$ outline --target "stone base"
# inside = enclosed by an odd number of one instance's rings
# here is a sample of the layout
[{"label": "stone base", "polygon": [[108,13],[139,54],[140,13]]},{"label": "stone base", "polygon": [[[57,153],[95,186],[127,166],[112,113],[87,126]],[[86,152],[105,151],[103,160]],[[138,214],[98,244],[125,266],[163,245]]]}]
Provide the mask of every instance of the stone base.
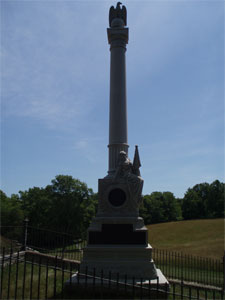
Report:
[{"label": "stone base", "polygon": [[[72,276],[71,280],[69,280],[65,282],[65,286],[72,285],[83,284],[87,283],[89,284],[93,284],[93,278],[91,275],[87,275],[87,280],[85,274],[79,275],[79,277],[77,272]],[[155,287],[160,286],[160,289],[164,289],[163,286],[168,285],[169,285],[169,283],[165,276],[163,274],[160,269],[156,269],[158,276],[158,278],[150,280],[150,284],[152,288],[157,288]],[[94,281],[96,285],[98,285],[102,284],[102,281],[100,277],[96,276],[95,281]],[[143,278],[142,285],[144,286],[148,286],[149,284],[149,279],[145,278]],[[138,278],[134,280],[135,285],[140,285],[141,283],[140,278],[139,280]],[[126,282],[128,283],[126,284],[133,284],[133,280],[134,279],[128,278]],[[107,282],[110,280],[109,279],[106,274],[103,277],[103,281]],[[119,282],[124,283],[124,277],[120,277],[122,278],[119,278]],[[116,280],[112,279],[113,283]]]},{"label": "stone base", "polygon": [[[157,269],[158,278],[150,281],[146,278],[141,281],[137,279],[135,280],[127,278],[125,283],[124,277],[119,277],[118,280],[109,280],[106,276],[96,277],[94,278],[91,276],[82,275],[77,273],[73,275],[71,279],[66,282],[64,286],[64,291],[70,293],[70,297],[73,293],[78,299],[80,295],[86,299],[99,299],[99,297],[105,299],[127,299],[133,298],[134,295],[139,298],[144,299],[167,299],[169,288],[169,283],[165,277],[162,273],[160,269]],[[142,287],[142,289],[136,286]]]},{"label": "stone base", "polygon": [[131,278],[133,277],[138,278],[156,279],[158,275],[153,261],[151,257],[152,248],[148,243],[148,246],[136,245],[94,245],[96,246],[89,245],[84,249],[83,260],[81,263],[80,270],[81,273],[85,273],[87,267],[88,269],[87,274],[93,274],[94,270],[96,275],[100,276],[102,270],[107,277],[111,270],[112,279],[116,277],[118,272],[122,276],[126,275]]}]

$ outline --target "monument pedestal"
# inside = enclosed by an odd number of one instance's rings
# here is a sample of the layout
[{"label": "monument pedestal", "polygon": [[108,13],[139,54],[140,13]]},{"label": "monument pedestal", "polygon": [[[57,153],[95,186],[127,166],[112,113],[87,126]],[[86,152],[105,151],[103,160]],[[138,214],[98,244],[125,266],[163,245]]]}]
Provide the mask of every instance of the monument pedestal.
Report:
[{"label": "monument pedestal", "polygon": [[74,299],[78,299],[82,298],[89,299],[133,299],[134,297],[138,299],[168,299],[169,284],[167,280],[159,269],[156,269],[158,275],[157,279],[147,280],[140,279],[134,278],[126,278],[122,276],[115,278],[107,277],[107,274],[103,273],[99,276],[92,276],[85,274],[77,273],[72,276],[71,280],[69,280],[65,283],[64,290],[69,296],[74,295]]},{"label": "monument pedestal", "polygon": [[[118,280],[121,284],[136,285],[141,285],[141,282],[144,287],[151,285],[151,289],[153,289],[168,290],[169,286],[169,282],[163,274],[160,269],[156,269],[158,276],[156,279],[149,280],[141,279],[143,280],[133,277],[135,278],[126,278],[126,282],[124,277],[120,276]],[[82,274],[77,272],[72,276],[71,280],[66,281],[65,286],[66,287],[79,285],[91,285],[91,283],[93,287],[93,280],[96,285],[96,286],[101,285],[102,285],[102,281],[107,283],[108,286],[109,284],[109,278],[106,273],[105,275],[103,272],[103,276],[98,276],[96,275],[95,277],[91,275]],[[118,281],[112,278],[111,280],[114,284]]]},{"label": "monument pedestal", "polygon": [[81,263],[80,270],[81,273],[85,273],[87,267],[88,269],[88,274],[93,274],[94,268],[96,273],[99,277],[103,269],[104,274],[111,272],[113,277],[117,276],[117,272],[123,276],[126,275],[131,278],[133,277],[151,279],[156,279],[158,275],[152,258],[152,248],[148,243],[147,229],[144,225],[143,219],[141,217],[121,216],[109,216],[105,210],[105,217],[102,216],[94,218],[88,230],[88,244],[83,251],[83,259]]},{"label": "monument pedestal", "polygon": [[[107,276],[111,271],[111,278],[116,278],[118,274],[123,277],[140,279],[147,280],[152,280],[158,277],[157,271],[152,256],[152,248],[148,242],[148,232],[143,220],[139,215],[139,206],[141,202],[142,196],[143,179],[134,173],[130,169],[132,165],[125,152],[120,152],[121,163],[113,176],[107,176],[103,179],[99,179],[99,203],[97,213],[88,230],[88,242],[83,251],[83,259],[80,266],[80,272],[84,275],[86,271],[91,276],[94,272],[98,277],[103,273]],[[128,170],[123,171],[124,163],[128,163]]]},{"label": "monument pedestal", "polygon": [[140,278],[149,279],[156,279],[158,275],[153,261],[151,257],[152,248],[149,244],[147,247],[139,245],[99,245],[93,246],[89,245],[84,249],[84,253],[83,260],[80,267],[80,272],[85,273],[87,266],[88,270],[88,274],[93,274],[94,269],[97,276],[100,276],[102,270],[107,277],[110,271],[112,278],[116,278],[118,272],[123,278],[126,274],[130,279],[133,277],[140,279]]}]

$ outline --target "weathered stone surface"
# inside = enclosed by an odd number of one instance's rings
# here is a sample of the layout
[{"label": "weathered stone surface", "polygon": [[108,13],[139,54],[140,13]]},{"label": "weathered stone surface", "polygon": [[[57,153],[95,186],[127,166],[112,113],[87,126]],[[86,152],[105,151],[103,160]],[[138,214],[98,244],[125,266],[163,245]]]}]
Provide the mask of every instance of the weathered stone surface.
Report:
[{"label": "weathered stone surface", "polygon": [[[138,203],[134,198],[132,192],[132,183],[128,182],[124,179],[117,180],[105,178],[103,179],[99,179],[99,204],[98,208],[97,217],[106,216],[110,217],[113,216],[133,217],[134,216],[138,217]],[[124,196],[124,198],[121,194],[120,198],[115,191],[121,192]],[[117,204],[113,202],[113,198],[115,202],[121,205],[114,205]],[[112,194],[115,193],[115,196]]]},{"label": "weathered stone surface", "polygon": [[108,35],[108,39],[110,46],[111,57],[110,62],[110,106],[109,129],[109,166],[108,173],[113,174],[117,166],[117,162],[118,156],[120,151],[124,151],[128,154],[128,141],[127,118],[127,108],[126,85],[126,59],[125,55],[126,51],[126,45],[128,42],[128,28],[119,28],[108,28],[107,31]]}]

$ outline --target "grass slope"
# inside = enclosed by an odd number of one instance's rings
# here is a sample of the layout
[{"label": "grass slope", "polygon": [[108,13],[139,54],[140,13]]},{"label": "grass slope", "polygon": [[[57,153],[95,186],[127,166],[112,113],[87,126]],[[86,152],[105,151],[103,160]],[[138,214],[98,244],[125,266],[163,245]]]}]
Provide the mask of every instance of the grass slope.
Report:
[{"label": "grass slope", "polygon": [[14,241],[13,243],[11,240],[4,237],[0,235],[0,247],[11,248],[9,247],[14,246],[16,245]]},{"label": "grass slope", "polygon": [[180,251],[187,254],[196,255],[203,257],[208,257],[216,259],[220,259],[224,254],[224,219],[207,219],[203,220],[193,220],[174,222],[155,224],[151,225],[147,225],[148,230],[149,242],[153,248],[166,249],[172,251]]}]

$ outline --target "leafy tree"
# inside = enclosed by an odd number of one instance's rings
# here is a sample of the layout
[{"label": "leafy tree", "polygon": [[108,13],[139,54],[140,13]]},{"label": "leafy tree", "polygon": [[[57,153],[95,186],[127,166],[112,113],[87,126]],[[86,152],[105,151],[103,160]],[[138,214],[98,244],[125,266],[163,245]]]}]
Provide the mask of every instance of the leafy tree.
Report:
[{"label": "leafy tree", "polygon": [[172,221],[181,220],[182,218],[182,212],[180,203],[171,192],[163,192],[163,198],[164,216],[164,221],[168,222]]},{"label": "leafy tree", "polygon": [[94,198],[94,194],[92,190],[88,188],[86,184],[77,179],[75,179],[71,176],[62,175],[58,175],[52,181],[52,185],[47,186],[46,190],[48,194],[51,199],[51,203],[50,220],[50,226],[53,228],[57,228],[61,227],[67,232],[71,232],[79,236],[84,233],[89,225],[91,220],[95,213],[96,205],[96,199]]},{"label": "leafy tree", "polygon": [[52,203],[51,199],[45,188],[44,188],[35,187],[31,188],[27,191],[19,191],[21,204],[26,218],[27,216],[29,220],[29,226],[40,227],[44,227],[48,226],[49,219],[49,215],[51,211],[51,207]]},{"label": "leafy tree", "polygon": [[143,203],[141,208],[140,209],[140,215],[144,218],[145,224],[149,224],[163,222],[163,210],[161,205],[162,203],[161,199],[162,195],[163,194],[159,192],[155,192],[150,195],[145,195],[143,198]]},{"label": "leafy tree", "polygon": [[18,195],[13,194],[11,197],[12,198],[7,197],[5,193],[4,192],[0,190],[1,206],[1,226],[19,226],[22,224],[23,220],[23,213],[19,199]]},{"label": "leafy tree", "polygon": [[201,213],[201,209],[202,205],[201,203],[201,199],[198,194],[195,190],[189,188],[184,197],[182,205],[183,218],[186,219],[194,219],[198,218]]},{"label": "leafy tree", "polygon": [[225,189],[225,184],[220,182],[219,180],[215,180],[215,181],[211,183],[209,192],[208,203],[207,201],[208,215],[209,217],[213,217],[217,218],[224,217],[224,211]]},{"label": "leafy tree", "polygon": [[[91,189],[88,188],[86,184],[70,176],[58,175],[52,180],[51,184],[44,188],[34,187],[26,191],[20,191],[18,195],[14,195],[12,199],[16,199],[23,213],[23,217],[18,222],[20,226],[23,225],[23,221],[24,217],[29,218],[28,243],[36,247],[56,247],[73,243],[73,238],[68,235],[58,235],[56,231],[70,233],[78,238],[82,237],[90,223],[91,220],[95,213],[97,205],[97,195],[93,193]],[[6,203],[4,211],[4,220],[9,220],[8,216],[5,212],[7,208],[10,213],[13,213],[12,207],[8,204],[13,202],[3,194],[3,197]],[[23,226],[22,226],[19,234],[15,235],[15,229],[12,233],[10,237],[14,239],[19,239],[23,234]],[[32,229],[32,227],[36,227],[55,231],[48,234],[40,229],[37,233],[36,229]]]},{"label": "leafy tree", "polygon": [[13,237],[14,238],[20,238],[22,233],[21,228],[16,227],[16,226],[20,226],[22,225],[24,216],[20,201],[18,195],[12,194],[11,198],[6,196],[4,192],[0,190],[1,206],[1,234],[9,238]]},{"label": "leafy tree", "polygon": [[197,184],[193,188],[189,188],[185,194],[182,205],[182,210],[184,219],[210,218],[220,217],[224,217],[224,187],[225,185],[217,180],[210,184],[206,183]]},{"label": "leafy tree", "polygon": [[180,203],[179,203],[171,192],[154,192],[150,195],[145,195],[143,199],[143,203],[141,207],[140,208],[140,215],[144,218],[145,224],[149,224],[156,223],[173,221],[182,219],[181,208]]},{"label": "leafy tree", "polygon": [[92,189],[89,189],[86,184],[77,179],[75,179],[71,176],[63,175],[58,175],[50,182],[52,183],[44,188],[35,187],[23,192],[19,192],[20,196],[19,198],[26,217],[28,217],[30,226],[37,227],[46,228],[54,230],[69,232],[80,237],[85,232],[89,225],[92,218],[95,214],[97,205],[97,195],[93,193]]}]

